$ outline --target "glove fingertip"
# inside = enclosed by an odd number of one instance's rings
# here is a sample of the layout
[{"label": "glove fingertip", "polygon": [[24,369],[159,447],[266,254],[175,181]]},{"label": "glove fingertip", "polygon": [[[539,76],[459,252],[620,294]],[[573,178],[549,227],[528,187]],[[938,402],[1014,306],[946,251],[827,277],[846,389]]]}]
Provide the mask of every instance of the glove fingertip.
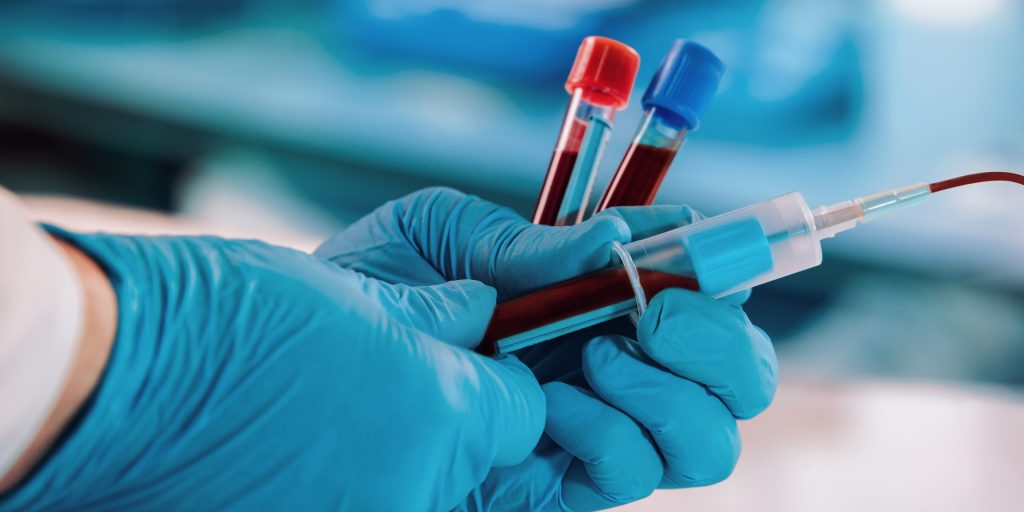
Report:
[{"label": "glove fingertip", "polygon": [[736,306],[740,306],[746,303],[750,298],[753,292],[749,289],[742,290],[718,299],[721,302]]},{"label": "glove fingertip", "polygon": [[439,336],[457,345],[472,348],[479,344],[486,330],[496,305],[497,293],[495,289],[478,281],[470,280],[460,280],[449,282],[441,285],[459,295],[455,309],[448,314],[456,324],[448,337],[442,332]]},{"label": "glove fingertip", "polygon": [[463,294],[467,305],[473,309],[488,310],[492,310],[496,304],[497,297],[497,293],[494,288],[479,281],[468,279],[445,282],[443,286],[454,292]]},{"label": "glove fingertip", "polygon": [[628,243],[631,239],[632,235],[628,224],[622,218],[614,216],[606,216],[589,220],[580,226],[587,226],[586,230],[579,237],[579,245],[572,245],[577,248],[574,253],[579,254],[590,255],[581,261],[581,271],[586,271],[607,265],[612,258],[611,242]]},{"label": "glove fingertip", "polygon": [[589,229],[584,236],[594,239],[603,243],[607,243],[612,241],[627,242],[631,240],[632,232],[628,223],[621,216],[602,216],[593,218],[583,225],[589,225]]},{"label": "glove fingertip", "polygon": [[633,206],[617,207],[602,211],[594,217],[617,217],[622,219],[630,228],[632,235],[632,241],[652,236],[674,228],[687,225],[702,219],[702,215],[686,205],[657,205],[653,206]]},{"label": "glove fingertip", "polygon": [[637,341],[646,349],[649,342],[655,337],[665,318],[675,310],[675,306],[681,296],[683,301],[688,301],[687,294],[700,295],[695,292],[684,290],[669,289],[656,294],[650,301],[644,313],[640,318],[637,327]]},{"label": "glove fingertip", "polygon": [[370,279],[368,284],[375,286],[383,304],[398,318],[407,325],[453,345],[472,347],[479,343],[493,314],[496,302],[496,290],[478,281],[466,280],[452,281],[436,285],[416,287],[384,284]]},{"label": "glove fingertip", "polygon": [[585,345],[583,349],[584,354],[583,359],[585,365],[590,365],[601,366],[611,364],[616,357],[628,350],[626,343],[625,338],[621,336],[599,336],[594,338]]},{"label": "glove fingertip", "polygon": [[596,337],[586,344],[583,349],[582,365],[584,374],[588,383],[592,389],[607,400],[613,400],[617,397],[631,393],[636,381],[636,374],[631,370],[637,362],[647,364],[651,362],[650,358],[643,354],[636,348],[636,344],[624,336],[613,335]]},{"label": "glove fingertip", "polygon": [[679,288],[668,288],[656,294],[650,301],[644,314],[640,319],[640,323],[659,323],[662,316],[683,311],[695,311],[702,310],[719,303],[715,299],[695,291]]}]

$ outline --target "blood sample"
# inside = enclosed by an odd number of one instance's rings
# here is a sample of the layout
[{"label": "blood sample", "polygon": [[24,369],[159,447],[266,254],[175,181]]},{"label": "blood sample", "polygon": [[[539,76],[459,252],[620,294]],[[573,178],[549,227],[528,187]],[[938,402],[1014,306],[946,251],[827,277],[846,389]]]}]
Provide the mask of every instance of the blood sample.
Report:
[{"label": "blood sample", "polygon": [[573,224],[581,220],[592,189],[594,176],[610,132],[615,112],[627,105],[639,64],[639,55],[629,46],[609,38],[590,36],[583,40],[565,86],[571,98],[533,217],[533,222],[538,224],[559,225]]},{"label": "blood sample", "polygon": [[[498,304],[481,344],[490,354],[496,342],[525,332],[582,317],[597,311],[608,310],[614,317],[632,311],[635,307],[635,296],[626,269],[616,268],[599,271],[566,281],[532,293]],[[692,277],[638,268],[638,277],[646,295],[652,297],[659,292],[670,287],[699,290],[699,283]]]},{"label": "blood sample", "polygon": [[1024,186],[1024,176],[1015,173],[1005,172],[982,172],[962,176],[930,184],[928,189],[933,193],[966,185],[980,183],[1002,181],[1016,183]]},{"label": "blood sample", "polygon": [[724,69],[722,62],[708,49],[691,41],[677,40],[647,88],[643,98],[644,116],[632,143],[625,155],[595,211],[617,206],[651,205],[676,154],[688,133],[696,130],[703,115],[716,91]]},{"label": "blood sample", "polygon": [[676,154],[674,150],[643,144],[631,144],[622,162],[628,162],[628,168],[615,174],[609,186],[609,192],[599,209],[615,206],[636,205],[647,205],[652,204],[663,180]]},{"label": "blood sample", "polygon": [[676,229],[622,246],[613,243],[622,266],[595,272],[498,304],[479,349],[482,353],[509,352],[608,320],[635,312],[642,314],[648,299],[667,288],[683,288],[711,295],[716,295],[752,277],[771,270],[772,252],[760,223],[756,219],[742,218],[720,226],[712,224],[708,230],[692,228],[697,224]]},{"label": "blood sample", "polygon": [[579,100],[575,94],[569,108],[568,116],[572,115],[569,126],[563,129],[549,165],[548,172],[539,196],[532,223],[538,224],[556,225],[563,198],[569,186],[578,157],[582,139],[587,127],[585,123],[578,120],[572,112]]}]

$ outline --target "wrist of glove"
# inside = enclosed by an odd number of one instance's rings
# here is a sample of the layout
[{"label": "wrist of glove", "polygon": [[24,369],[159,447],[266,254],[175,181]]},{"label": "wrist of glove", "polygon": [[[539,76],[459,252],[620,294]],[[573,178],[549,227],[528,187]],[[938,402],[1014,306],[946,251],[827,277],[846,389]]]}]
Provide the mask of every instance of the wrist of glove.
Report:
[{"label": "wrist of glove", "polygon": [[118,296],[118,333],[103,378],[72,428],[28,480],[0,499],[0,510],[52,510],[93,506],[106,509],[189,510],[337,509],[378,510],[452,509],[496,467],[516,465],[530,455],[542,432],[546,399],[532,373],[514,357],[485,358],[463,348],[479,340],[494,308],[495,290],[476,281],[461,280],[426,286],[387,283],[300,252],[256,242],[203,237],[143,237],[75,234],[54,229],[54,234],[87,252],[104,268]]}]

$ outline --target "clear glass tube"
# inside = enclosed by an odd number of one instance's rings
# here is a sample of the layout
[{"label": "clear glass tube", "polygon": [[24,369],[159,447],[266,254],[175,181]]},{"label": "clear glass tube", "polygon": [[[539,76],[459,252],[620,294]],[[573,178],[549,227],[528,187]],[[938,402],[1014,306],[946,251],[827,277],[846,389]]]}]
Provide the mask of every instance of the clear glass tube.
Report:
[{"label": "clear glass tube", "polygon": [[588,203],[599,163],[611,131],[615,107],[598,105],[587,101],[583,88],[577,88],[573,92],[537,204],[532,221],[537,224],[558,225],[570,225],[581,221]]},{"label": "clear glass tube", "polygon": [[634,138],[594,213],[611,207],[645,205],[652,204],[673,160],[685,139],[687,132],[687,123],[682,118],[663,108],[657,106],[653,106],[645,110],[643,119]]}]

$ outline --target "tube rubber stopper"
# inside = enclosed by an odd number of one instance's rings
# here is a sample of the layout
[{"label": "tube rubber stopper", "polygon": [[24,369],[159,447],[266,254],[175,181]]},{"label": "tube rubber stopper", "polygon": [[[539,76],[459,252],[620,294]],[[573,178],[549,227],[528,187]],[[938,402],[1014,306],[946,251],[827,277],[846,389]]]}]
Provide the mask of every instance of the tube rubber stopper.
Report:
[{"label": "tube rubber stopper", "polygon": [[583,89],[583,99],[593,104],[620,109],[627,105],[633,87],[640,61],[639,54],[632,48],[616,40],[599,36],[588,36],[582,41],[572,68],[565,83],[566,90],[571,94],[578,88]]},{"label": "tube rubber stopper", "polygon": [[654,106],[661,107],[681,117],[688,126],[687,131],[692,131],[698,128],[700,120],[715,94],[725,68],[723,63],[706,47],[691,41],[677,40],[669,51],[644,94],[642,102],[645,109]]}]

